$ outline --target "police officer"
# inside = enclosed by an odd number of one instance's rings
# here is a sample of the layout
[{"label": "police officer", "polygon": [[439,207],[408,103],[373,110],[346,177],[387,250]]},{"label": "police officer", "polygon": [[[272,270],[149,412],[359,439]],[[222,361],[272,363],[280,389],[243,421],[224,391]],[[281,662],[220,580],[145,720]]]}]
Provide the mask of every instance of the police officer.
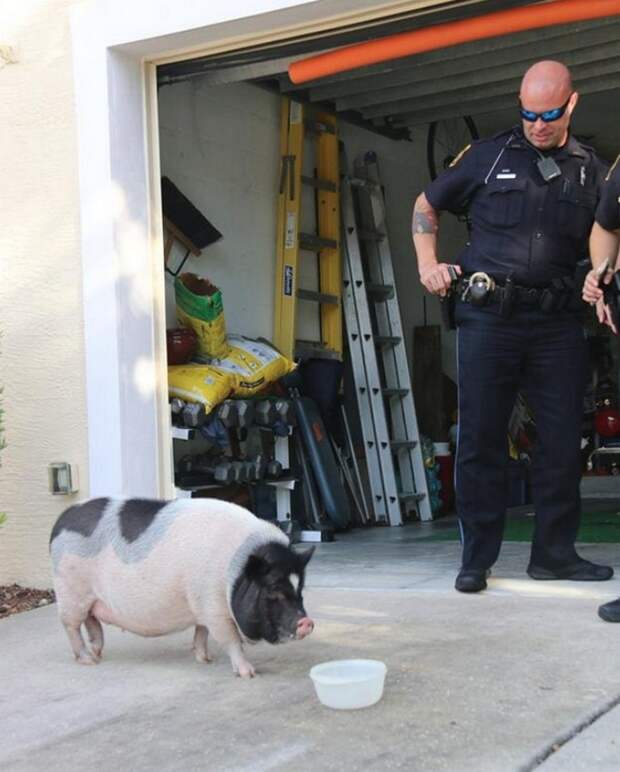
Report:
[{"label": "police officer", "polygon": [[[600,321],[606,324],[616,333],[618,332],[609,308],[604,302],[603,292],[599,285],[601,278],[607,285],[611,283],[614,270],[620,270],[620,157],[619,155],[605,179],[602,190],[601,199],[596,210],[595,221],[590,238],[590,253],[593,267],[586,278],[583,290],[583,296],[585,300],[597,306],[597,314]],[[598,613],[601,618],[610,622],[620,622],[620,599],[601,605]],[[610,270],[605,270],[606,265]]]},{"label": "police officer", "polygon": [[602,189],[601,199],[596,210],[595,219],[590,238],[590,254],[593,268],[588,274],[584,283],[583,299],[592,304],[596,304],[598,320],[606,324],[616,333],[618,332],[609,311],[603,300],[603,292],[600,286],[602,280],[606,285],[611,283],[614,270],[620,269],[620,154],[606,176]]},{"label": "police officer", "polygon": [[[570,136],[569,122],[578,100],[568,69],[558,62],[544,61],[531,66],[523,78],[519,95],[521,126],[469,146],[416,200],[412,226],[421,282],[429,292],[444,297],[455,282],[458,353],[459,429],[456,463],[456,498],[463,545],[462,565],[454,586],[461,592],[477,592],[486,588],[486,576],[499,555],[505,519],[508,463],[507,435],[509,419],[518,390],[522,388],[535,415],[538,438],[532,465],[532,492],[537,516],[527,572],[532,578],[601,581],[611,578],[614,570],[581,559],[574,547],[580,519],[580,446],[586,364],[585,340],[581,323],[571,303],[575,265],[585,254],[605,168],[591,150]],[[467,205],[471,222],[470,239],[453,267],[439,260],[437,253],[438,211],[459,210]]]}]

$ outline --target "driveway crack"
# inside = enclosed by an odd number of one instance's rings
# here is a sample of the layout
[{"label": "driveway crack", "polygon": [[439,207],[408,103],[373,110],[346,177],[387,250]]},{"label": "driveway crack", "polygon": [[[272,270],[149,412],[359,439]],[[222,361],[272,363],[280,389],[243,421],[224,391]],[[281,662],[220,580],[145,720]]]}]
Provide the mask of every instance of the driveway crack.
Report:
[{"label": "driveway crack", "polygon": [[560,734],[552,741],[528,763],[519,768],[519,772],[532,772],[539,767],[550,757],[573,739],[577,737],[585,730],[620,704],[620,694],[604,704],[580,722],[565,732]]}]

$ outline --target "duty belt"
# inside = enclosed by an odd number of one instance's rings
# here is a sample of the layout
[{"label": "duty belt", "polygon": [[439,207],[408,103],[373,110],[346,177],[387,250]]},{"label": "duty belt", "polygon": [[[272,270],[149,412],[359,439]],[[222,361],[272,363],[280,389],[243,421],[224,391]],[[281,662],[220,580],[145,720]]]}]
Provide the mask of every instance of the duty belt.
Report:
[{"label": "duty belt", "polygon": [[476,306],[499,305],[499,314],[508,318],[514,310],[520,307],[535,307],[547,312],[560,311],[568,308],[574,298],[575,284],[573,277],[568,276],[552,280],[548,286],[540,288],[523,286],[516,284],[509,275],[502,284],[484,272],[476,272],[472,274],[465,274],[458,278],[453,286],[458,299]]}]

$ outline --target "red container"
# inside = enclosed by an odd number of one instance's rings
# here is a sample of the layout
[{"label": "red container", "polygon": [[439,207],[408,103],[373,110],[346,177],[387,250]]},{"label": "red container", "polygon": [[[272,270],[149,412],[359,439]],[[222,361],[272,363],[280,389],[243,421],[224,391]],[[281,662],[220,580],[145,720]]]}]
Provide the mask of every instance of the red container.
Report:
[{"label": "red container", "polygon": [[454,459],[447,446],[447,443],[435,443],[435,459],[439,466],[439,478],[442,485],[440,495],[443,512],[448,512],[452,509],[454,502]]},{"label": "red container", "polygon": [[620,434],[620,411],[611,407],[603,407],[596,412],[595,417],[595,428],[598,434],[606,438],[615,437]]},{"label": "red container", "polygon": [[169,365],[177,365],[184,364],[191,360],[197,349],[197,338],[196,334],[192,329],[186,328],[176,328],[167,330],[167,356]]}]

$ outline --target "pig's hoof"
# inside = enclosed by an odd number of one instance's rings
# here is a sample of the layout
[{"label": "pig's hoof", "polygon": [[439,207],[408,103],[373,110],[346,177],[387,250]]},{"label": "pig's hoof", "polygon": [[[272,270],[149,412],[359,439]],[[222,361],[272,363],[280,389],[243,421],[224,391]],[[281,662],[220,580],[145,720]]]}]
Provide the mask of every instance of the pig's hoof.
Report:
[{"label": "pig's hoof", "polygon": [[207,664],[213,662],[213,658],[205,652],[199,652],[195,651],[194,653],[196,661],[200,663],[204,663]]},{"label": "pig's hoof", "polygon": [[251,678],[255,677],[256,673],[254,668],[249,662],[245,662],[237,665],[237,673],[240,677],[245,678]]},{"label": "pig's hoof", "polygon": [[82,653],[75,657],[78,664],[87,665],[94,665],[98,664],[99,660],[90,654],[88,653]]}]

